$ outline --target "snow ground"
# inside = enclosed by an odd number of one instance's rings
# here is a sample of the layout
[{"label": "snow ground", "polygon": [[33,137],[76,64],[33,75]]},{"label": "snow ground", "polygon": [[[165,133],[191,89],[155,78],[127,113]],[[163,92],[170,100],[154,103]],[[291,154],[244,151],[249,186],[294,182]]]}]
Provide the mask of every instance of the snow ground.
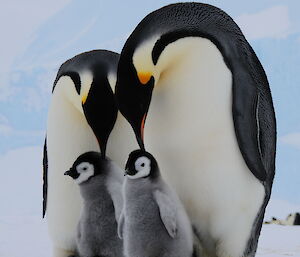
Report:
[{"label": "snow ground", "polygon": [[[38,216],[25,216],[21,217],[17,216],[11,216],[7,217],[0,217],[0,256],[3,257],[51,257],[51,245],[47,233],[46,223]],[[300,226],[263,225],[263,227],[256,257],[276,257],[289,256],[300,257]]]},{"label": "snow ground", "polygon": [[[42,155],[42,149],[39,147],[28,147],[8,152],[4,155],[0,156],[1,178],[0,183],[0,201],[1,205],[0,214],[0,257],[51,257],[51,244],[47,232],[46,221],[41,219],[42,211],[42,171],[41,165]],[[257,257],[268,257],[291,256],[300,257],[300,226],[264,225],[262,231],[258,248]],[[267,209],[265,218],[268,220],[273,216],[283,219],[291,212],[300,211],[300,206],[296,205],[280,200],[272,199]]]},{"label": "snow ground", "polygon": [[277,225],[271,224],[273,225],[263,225],[261,236],[259,242],[257,254],[258,257],[274,257],[291,256],[295,256],[300,257],[300,226],[283,226]]},{"label": "snow ground", "polygon": [[47,234],[47,228],[46,223],[42,221],[41,216],[0,216],[0,257],[51,257],[51,246],[50,241]]}]

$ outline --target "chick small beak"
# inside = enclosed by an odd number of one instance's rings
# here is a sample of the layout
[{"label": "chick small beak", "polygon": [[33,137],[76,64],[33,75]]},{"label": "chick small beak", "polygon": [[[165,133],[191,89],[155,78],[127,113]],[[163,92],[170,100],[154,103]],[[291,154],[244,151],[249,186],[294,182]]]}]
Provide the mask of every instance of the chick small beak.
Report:
[{"label": "chick small beak", "polygon": [[124,173],[124,176],[128,175],[128,169],[126,169]]},{"label": "chick small beak", "polygon": [[66,175],[67,175],[74,179],[78,178],[79,174],[77,173],[76,168],[72,167],[63,174]]},{"label": "chick small beak", "polygon": [[71,167],[71,168],[64,173],[64,175],[68,175],[69,176],[74,177],[75,173],[76,175],[76,170],[75,169]]},{"label": "chick small beak", "polygon": [[66,175],[70,175],[72,171],[71,169],[69,170],[68,170],[63,174]]}]

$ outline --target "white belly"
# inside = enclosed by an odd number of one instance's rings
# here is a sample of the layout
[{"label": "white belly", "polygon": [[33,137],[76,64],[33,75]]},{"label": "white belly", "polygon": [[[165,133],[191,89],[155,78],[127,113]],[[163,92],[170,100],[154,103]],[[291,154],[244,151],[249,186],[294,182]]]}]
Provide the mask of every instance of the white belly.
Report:
[{"label": "white belly", "polygon": [[[68,250],[75,250],[75,240],[77,225],[79,220],[82,203],[78,185],[68,176],[63,176],[64,172],[70,168],[79,155],[88,151],[100,151],[99,145],[93,132],[82,113],[69,102],[61,96],[59,90],[55,89],[58,91],[54,92],[49,110],[47,132],[48,170],[48,188],[47,211],[46,211],[49,233],[55,247]],[[120,114],[116,125],[108,142],[107,151],[107,156],[114,160],[122,167],[124,167],[128,154],[132,149],[137,148],[130,126]]]},{"label": "white belly", "polygon": [[246,165],[240,152],[234,131],[232,112],[232,82],[231,73],[225,64],[219,51],[209,40],[197,38],[189,38],[187,42],[191,50],[190,54],[162,74],[158,83],[155,87],[145,129],[145,144],[147,148],[157,158],[162,172],[167,181],[174,187],[182,200],[192,221],[203,235],[207,245],[217,243],[216,248],[218,256],[241,256],[245,248],[255,218],[264,198],[264,188],[252,174]]},{"label": "white belly", "polygon": [[124,169],[129,153],[139,148],[137,143],[135,137],[134,133],[130,125],[120,113],[118,113],[118,118],[109,138],[107,146],[107,156],[113,160],[114,161],[116,161],[119,166]]},{"label": "white belly", "polygon": [[78,185],[75,184],[70,177],[64,176],[64,172],[69,169],[80,154],[89,151],[99,151],[99,147],[95,136],[84,117],[73,105],[60,97],[61,96],[53,95],[48,117],[47,140],[48,162],[48,187],[47,212],[47,217],[49,232],[54,245],[63,249],[75,250],[75,241],[76,229],[79,218],[82,203]]}]

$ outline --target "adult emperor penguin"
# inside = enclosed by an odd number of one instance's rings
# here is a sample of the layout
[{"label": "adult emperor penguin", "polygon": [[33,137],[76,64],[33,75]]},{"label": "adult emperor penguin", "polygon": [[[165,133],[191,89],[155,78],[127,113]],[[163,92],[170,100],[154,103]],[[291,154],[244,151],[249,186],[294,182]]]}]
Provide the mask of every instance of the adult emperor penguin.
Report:
[{"label": "adult emperor penguin", "polygon": [[[90,151],[100,151],[105,157],[107,140],[116,120],[117,110],[112,89],[116,80],[116,72],[119,55],[109,51],[97,50],[78,55],[64,63],[60,68],[54,83],[53,92],[48,114],[47,133],[44,151],[44,215],[47,214],[48,229],[54,248],[53,257],[65,257],[71,255],[75,249],[75,242],[76,228],[79,218],[82,204],[78,186],[63,175],[65,171],[71,167],[75,159],[83,153]],[[126,130],[118,129],[115,133],[115,141],[107,145],[107,155],[121,164],[119,156],[123,154],[125,159],[129,150],[126,138],[120,141],[120,134]]]},{"label": "adult emperor penguin", "polygon": [[220,9],[210,5],[198,3],[179,3],[164,7],[151,13],[142,20],[129,37],[122,50],[118,66],[116,94],[120,111],[131,124],[141,148],[144,148],[144,128],[146,117],[148,117],[145,144],[148,150],[157,156],[167,182],[174,187],[185,206],[207,256],[229,257],[254,256],[266,206],[270,197],[275,167],[276,128],[273,104],[267,78],[263,68],[253,50],[232,18]]}]

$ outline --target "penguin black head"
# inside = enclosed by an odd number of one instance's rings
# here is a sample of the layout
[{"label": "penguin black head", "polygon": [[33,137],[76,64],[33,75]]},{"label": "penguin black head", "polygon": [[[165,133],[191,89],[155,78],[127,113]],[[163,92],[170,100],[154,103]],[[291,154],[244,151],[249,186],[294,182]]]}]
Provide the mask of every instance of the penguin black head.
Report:
[{"label": "penguin black head", "polygon": [[192,50],[189,48],[180,48],[175,51],[166,51],[167,46],[177,44],[177,40],[187,37],[203,36],[203,33],[198,33],[199,13],[205,13],[205,8],[201,5],[197,3],[178,3],[163,7],[149,14],[140,22],[132,33],[128,38],[122,50],[119,61],[115,94],[117,98],[119,110],[131,125],[134,131],[139,145],[142,150],[145,150],[144,143],[144,127],[151,100],[154,87],[158,84],[160,79],[173,67],[180,64],[180,59],[186,52]]},{"label": "penguin black head", "polygon": [[[118,78],[116,86],[116,94],[118,101],[118,105],[119,109],[123,115],[128,121],[131,125],[134,131],[139,145],[142,150],[145,150],[144,145],[144,127],[147,115],[148,110],[150,105],[155,78],[149,73],[143,73],[138,75],[132,63],[131,62],[127,69],[123,69],[124,66],[120,65],[119,67],[121,68],[118,72]],[[130,74],[135,74],[133,76]]]},{"label": "penguin black head", "polygon": [[144,127],[152,96],[152,93],[157,79],[158,79],[155,67],[152,61],[151,52],[155,41],[148,39],[153,35],[147,34],[148,30],[143,25],[139,25],[128,39],[124,46],[119,60],[115,93],[117,100],[119,110],[131,125],[135,133],[136,138],[139,145],[142,150],[145,150],[144,143]]},{"label": "penguin black head", "polygon": [[77,110],[83,115],[93,131],[97,139],[100,146],[102,157],[105,158],[106,147],[108,138],[116,120],[118,111],[112,89],[115,83],[117,66],[119,55],[116,53],[104,50],[96,50],[80,54],[65,62],[59,69],[53,88],[53,95],[57,89],[59,93],[64,95],[69,102],[74,105]]},{"label": "penguin black head", "polygon": [[64,175],[68,175],[73,178],[76,183],[80,184],[87,181],[91,178],[95,176],[100,175],[105,173],[105,168],[107,161],[102,158],[100,153],[90,151],[92,152],[87,152],[79,156],[74,163],[70,169],[64,173]]},{"label": "penguin black head", "polygon": [[154,179],[158,177],[159,175],[159,168],[157,162],[153,156],[149,153],[143,150],[136,150],[132,152],[131,152],[128,158],[125,168],[125,176],[126,176],[131,179],[146,178]]}]

